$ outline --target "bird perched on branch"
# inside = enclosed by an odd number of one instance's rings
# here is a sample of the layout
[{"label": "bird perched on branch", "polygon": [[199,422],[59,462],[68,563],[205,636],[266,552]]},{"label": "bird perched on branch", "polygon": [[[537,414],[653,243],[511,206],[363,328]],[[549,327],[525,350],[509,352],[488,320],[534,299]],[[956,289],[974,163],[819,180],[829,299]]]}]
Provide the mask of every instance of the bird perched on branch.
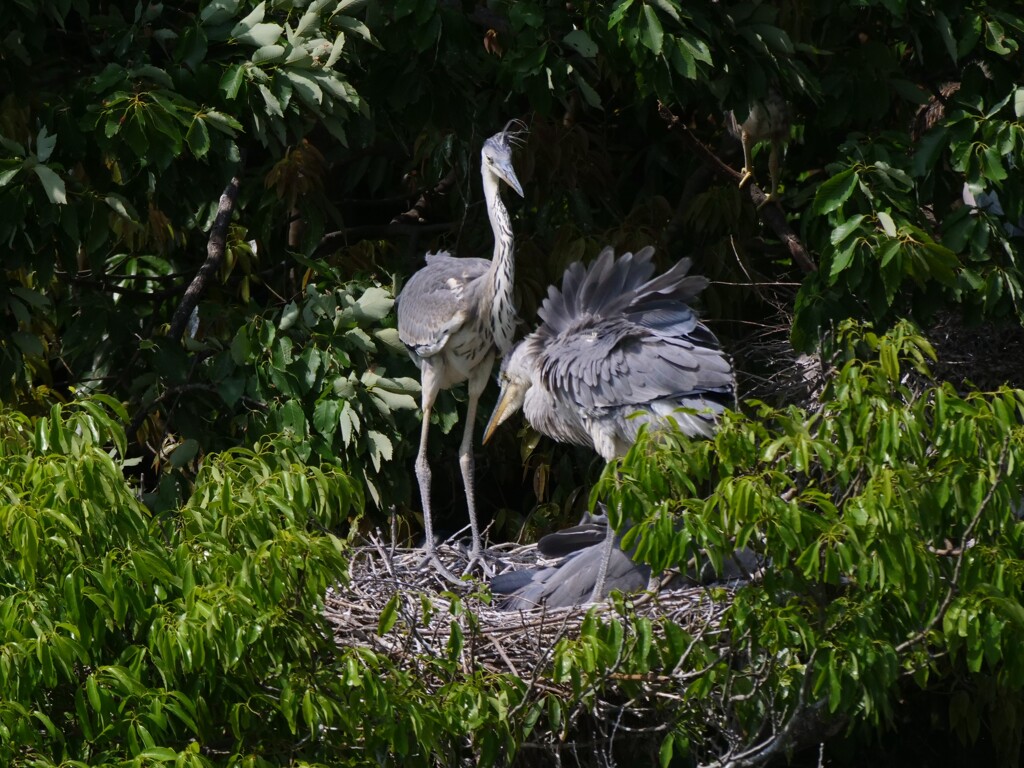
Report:
[{"label": "bird perched on branch", "polygon": [[[556,440],[591,447],[608,462],[624,455],[635,440],[641,425],[665,426],[671,418],[688,436],[712,436],[718,416],[736,400],[733,366],[712,332],[701,322],[690,305],[707,284],[705,277],[688,275],[690,261],[685,259],[663,274],[654,278],[653,247],[616,257],[609,247],[588,267],[577,261],[566,270],[561,289],[550,287],[539,313],[543,325],[521,341],[503,361],[500,373],[501,395],[483,437],[486,443],[496,427],[521,408],[532,427]],[[577,556],[575,568],[584,567],[591,584],[591,601],[605,597],[609,561],[620,565],[617,554],[613,561],[614,530],[608,525],[600,559],[590,554],[585,568]],[[577,593],[581,578],[576,574]]]},{"label": "bird perched on branch", "polygon": [[740,124],[731,110],[726,115],[726,127],[730,133],[741,141],[744,155],[744,165],[739,187],[743,187],[754,178],[752,152],[755,145],[766,140],[770,140],[769,170],[771,182],[771,188],[762,205],[777,198],[781,168],[781,156],[785,143],[789,140],[791,119],[789,106],[778,90],[770,87],[765,98],[754,101],[745,120]]},{"label": "bird perched on branch", "polygon": [[425,548],[430,559],[437,565],[430,502],[431,473],[427,453],[430,414],[440,391],[468,381],[468,404],[459,458],[465,488],[472,540],[469,568],[484,563],[474,493],[473,429],[478,401],[486,385],[496,358],[501,356],[511,347],[516,320],[513,298],[514,271],[513,235],[510,217],[500,195],[500,183],[505,183],[522,197],[523,191],[512,164],[512,151],[526,129],[520,121],[513,120],[503,130],[485,141],[481,153],[481,172],[487,210],[495,241],[492,259],[454,257],[445,251],[426,255],[426,265],[411,277],[397,298],[398,334],[421,371],[422,427],[415,471],[420,491],[425,531]]}]

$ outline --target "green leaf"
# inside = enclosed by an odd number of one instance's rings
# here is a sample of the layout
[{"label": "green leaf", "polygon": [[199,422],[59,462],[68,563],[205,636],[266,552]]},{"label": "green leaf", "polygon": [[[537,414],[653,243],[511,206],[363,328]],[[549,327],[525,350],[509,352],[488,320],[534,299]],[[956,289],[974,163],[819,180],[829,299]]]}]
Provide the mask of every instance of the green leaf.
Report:
[{"label": "green leaf", "polygon": [[235,24],[230,33],[231,37],[236,38],[247,33],[264,20],[266,9],[266,2],[263,0],[245,17]]},{"label": "green leaf", "polygon": [[836,210],[846,202],[852,194],[857,185],[859,178],[855,169],[849,168],[832,177],[820,185],[816,193],[813,208],[814,213],[823,214]]},{"label": "green leaf", "polygon": [[280,117],[284,117],[283,109],[281,103],[268,87],[262,83],[258,83],[258,88],[263,97],[268,113],[274,116]]},{"label": "green leaf", "polygon": [[285,46],[276,43],[267,45],[260,47],[254,51],[250,59],[253,64],[259,65],[278,62],[284,59],[286,50]]},{"label": "green leaf", "polygon": [[11,168],[0,173],[0,187],[6,186],[22,169],[23,165],[19,164],[18,166]]},{"label": "green leaf", "polygon": [[912,170],[915,177],[923,177],[934,168],[947,144],[949,130],[945,125],[929,132],[920,140],[912,162]]},{"label": "green leaf", "polygon": [[235,118],[215,110],[207,110],[202,113],[203,119],[210,123],[213,127],[229,136],[234,137],[239,132],[243,130],[242,126]]},{"label": "green leaf", "polygon": [[943,42],[954,63],[958,61],[958,55],[957,46],[949,19],[940,9],[935,12],[935,18],[936,24]]},{"label": "green leaf", "polygon": [[306,104],[315,110],[323,101],[323,91],[314,79],[299,71],[290,69],[286,71],[286,76],[294,87],[295,91]]},{"label": "green leaf", "polygon": [[376,430],[367,430],[367,439],[369,444],[371,461],[373,464],[375,471],[380,471],[382,461],[390,461],[393,457],[393,445],[390,439],[382,433]]},{"label": "green leaf", "polygon": [[390,292],[380,287],[374,286],[367,289],[361,297],[357,300],[356,305],[365,319],[378,322],[389,314],[394,304],[394,299]]},{"label": "green leaf", "polygon": [[852,261],[855,254],[855,248],[851,246],[845,249],[836,251],[833,256],[829,273],[829,284],[834,284],[838,277],[838,275],[848,267]]},{"label": "green leaf", "polygon": [[314,408],[313,417],[313,426],[315,430],[329,439],[333,436],[339,425],[338,417],[341,406],[337,400],[320,400]]},{"label": "green leaf", "polygon": [[65,183],[55,172],[48,167],[43,165],[36,165],[31,168],[39,179],[50,202],[54,204],[62,205],[67,204],[67,197]]},{"label": "green leaf", "polygon": [[629,9],[633,4],[634,0],[617,0],[617,3],[609,16],[608,29],[612,29],[621,23]]},{"label": "green leaf", "polygon": [[41,127],[36,140],[36,156],[40,163],[46,163],[49,159],[55,146],[57,139],[56,135],[48,135],[45,126]]},{"label": "green leaf", "polygon": [[1015,92],[1014,97],[1014,110],[1015,116],[1019,119],[1024,118],[1024,87],[1018,87]]},{"label": "green leaf", "polygon": [[235,37],[238,42],[245,43],[257,48],[264,48],[272,45],[280,39],[283,29],[279,24],[273,23],[260,23],[255,25],[246,32]]},{"label": "green leaf", "polygon": [[197,158],[203,158],[208,152],[210,148],[210,141],[209,134],[203,119],[197,115],[191,124],[185,138],[186,142],[193,154]]},{"label": "green leaf", "polygon": [[380,48],[378,41],[374,38],[369,29],[362,21],[349,16],[335,16],[336,23],[348,32],[354,33],[360,36],[367,42],[376,47]]},{"label": "green leaf", "polygon": [[671,764],[674,750],[674,743],[675,737],[673,733],[669,733],[663,740],[659,749],[659,764],[661,768],[667,768]]},{"label": "green leaf", "polygon": [[644,20],[641,33],[641,40],[646,47],[656,55],[660,55],[662,52],[664,33],[660,20],[654,8],[645,4],[644,7]]},{"label": "green leaf", "polygon": [[238,10],[241,4],[241,0],[212,0],[205,5],[200,13],[200,21],[205,25],[211,26],[221,24],[234,17]]},{"label": "green leaf", "polygon": [[985,177],[994,181],[1003,181],[1009,176],[1002,163],[1002,159],[996,149],[990,146],[985,148],[981,155],[981,161],[982,171]]},{"label": "green leaf", "polygon": [[897,237],[897,229],[894,221],[890,214],[884,211],[878,211],[876,215],[884,231],[888,237],[893,238]]},{"label": "green leaf", "polygon": [[566,44],[578,53],[586,58],[592,58],[596,56],[598,52],[598,47],[591,37],[585,30],[579,29],[575,29],[568,33],[563,39]]},{"label": "green leaf", "polygon": [[921,105],[927,104],[930,100],[930,94],[914,83],[901,78],[892,78],[889,83],[893,89],[898,95],[914,104]]},{"label": "green leaf", "polygon": [[670,0],[651,0],[661,11],[677,22],[681,22],[681,20],[675,3]]},{"label": "green leaf", "polygon": [[597,109],[601,109],[602,107],[600,95],[597,92],[579,73],[574,71],[573,76],[577,86],[586,103],[591,107]]},{"label": "green leaf", "polygon": [[859,228],[865,217],[863,214],[857,214],[841,224],[833,230],[830,239],[833,245],[838,246]]},{"label": "green leaf", "polygon": [[199,448],[199,444],[197,440],[189,438],[185,440],[178,446],[174,449],[169,458],[171,466],[178,469],[186,465],[194,459],[198,452]]},{"label": "green leaf", "polygon": [[219,83],[219,87],[225,94],[229,101],[235,99],[245,79],[245,68],[244,64],[238,63],[230,66],[225,70]]},{"label": "green leaf", "polygon": [[398,617],[398,608],[400,605],[400,598],[397,591],[388,602],[382,611],[378,623],[377,636],[382,637],[390,631],[395,624]]},{"label": "green leaf", "polygon": [[752,24],[751,29],[764,41],[768,48],[782,54],[789,55],[794,54],[794,48],[791,40],[785,31],[772,25],[764,24]]},{"label": "green leaf", "polygon": [[44,353],[44,347],[39,337],[34,334],[21,331],[9,331],[10,335],[12,339],[21,351],[26,355],[34,357],[41,357]]}]

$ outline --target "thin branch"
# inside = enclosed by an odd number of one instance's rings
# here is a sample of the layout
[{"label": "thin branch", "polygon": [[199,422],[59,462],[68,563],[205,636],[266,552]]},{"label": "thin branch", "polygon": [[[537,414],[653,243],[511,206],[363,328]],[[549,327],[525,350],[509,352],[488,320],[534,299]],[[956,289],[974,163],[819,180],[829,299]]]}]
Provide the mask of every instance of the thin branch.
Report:
[{"label": "thin branch", "polygon": [[951,579],[946,594],[936,613],[922,630],[907,640],[895,647],[895,652],[899,654],[925,639],[935,626],[942,621],[957,591],[959,579],[966,553],[970,548],[965,544],[970,540],[986,509],[993,498],[1000,482],[1006,474],[1010,437],[1005,436],[1000,453],[998,474],[992,482],[988,491],[962,535],[962,545],[959,550]]},{"label": "thin branch", "polygon": [[207,258],[186,290],[181,302],[173,315],[168,332],[168,337],[174,341],[180,341],[191,316],[208,282],[219,269],[224,254],[228,227],[233,214],[239,190],[240,182],[239,175],[235,174],[226,187],[219,200],[217,215],[211,229],[207,247]]},{"label": "thin branch", "polygon": [[392,219],[390,224],[421,224],[428,220],[431,209],[435,207],[439,201],[445,199],[458,180],[457,172],[453,167],[438,183],[435,187],[424,190],[412,208]]},{"label": "thin branch", "polygon": [[[767,199],[766,194],[752,181],[746,187],[762,221],[770,227],[781,241],[785,243],[794,261],[807,273],[814,272],[817,268],[813,260],[787,222],[783,213],[779,207],[774,205],[764,205]],[[716,154],[694,135],[685,124],[664,104],[659,102],[659,114],[671,130],[675,130],[692,147],[697,150],[712,167],[738,183],[742,177],[740,173],[720,159]]]},{"label": "thin branch", "polygon": [[417,237],[424,234],[430,234],[455,231],[456,222],[442,222],[434,224],[396,224],[362,225],[339,230],[325,234],[321,239],[314,252],[314,258],[321,256],[336,249],[348,246],[365,239],[391,239],[397,237]]}]

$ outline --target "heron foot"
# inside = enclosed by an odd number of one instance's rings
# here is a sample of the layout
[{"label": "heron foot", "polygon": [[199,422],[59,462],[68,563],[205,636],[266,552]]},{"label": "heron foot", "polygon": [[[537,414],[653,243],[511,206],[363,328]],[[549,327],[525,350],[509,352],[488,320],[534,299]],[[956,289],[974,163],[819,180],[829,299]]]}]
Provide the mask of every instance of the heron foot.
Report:
[{"label": "heron foot", "polygon": [[781,205],[781,204],[777,196],[773,193],[767,193],[761,203],[757,204],[756,210],[760,210],[770,203],[774,203],[777,205]]},{"label": "heron foot", "polygon": [[432,547],[425,551],[425,555],[416,568],[419,570],[424,570],[428,567],[432,567],[441,577],[453,584],[461,584],[462,580],[449,570],[441,561],[436,552]]},{"label": "heron foot", "polygon": [[478,576],[485,579],[490,579],[497,573],[496,569],[489,561],[500,563],[499,559],[481,549],[476,549],[469,552],[467,565],[463,571],[463,576]]},{"label": "heron foot", "polygon": [[740,170],[741,176],[738,186],[739,189],[743,189],[754,177],[753,169],[745,167]]}]

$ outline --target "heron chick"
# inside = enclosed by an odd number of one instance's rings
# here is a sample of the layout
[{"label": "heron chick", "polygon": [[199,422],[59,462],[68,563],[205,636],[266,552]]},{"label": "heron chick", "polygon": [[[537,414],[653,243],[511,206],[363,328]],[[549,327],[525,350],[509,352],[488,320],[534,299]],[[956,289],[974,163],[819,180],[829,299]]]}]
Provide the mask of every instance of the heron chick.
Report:
[{"label": "heron chick", "polygon": [[520,121],[513,120],[503,130],[485,141],[481,153],[481,173],[487,210],[494,237],[493,259],[457,258],[446,252],[427,254],[426,265],[411,277],[397,298],[398,332],[421,372],[421,405],[423,416],[415,471],[419,486],[425,531],[425,547],[428,557],[437,565],[431,508],[431,472],[427,454],[430,415],[439,392],[467,381],[468,403],[459,458],[465,489],[472,540],[468,570],[480,563],[485,571],[474,493],[473,429],[479,398],[488,381],[495,360],[511,347],[517,315],[513,301],[514,272],[513,235],[511,220],[499,193],[502,182],[523,197],[523,191],[512,164],[512,152],[526,128]]},{"label": "heron chick", "polygon": [[[498,426],[521,408],[532,427],[556,440],[593,448],[607,462],[626,454],[643,424],[666,426],[671,418],[687,436],[712,436],[719,415],[736,400],[733,366],[712,332],[702,323],[690,305],[709,282],[704,277],[688,275],[691,260],[685,259],[660,276],[654,277],[653,247],[616,257],[609,247],[588,267],[577,261],[566,270],[561,289],[551,286],[538,314],[544,323],[504,357],[499,377],[502,392],[484,434],[485,444]],[[591,600],[602,599],[615,533],[609,525],[600,570],[595,576]]]}]

